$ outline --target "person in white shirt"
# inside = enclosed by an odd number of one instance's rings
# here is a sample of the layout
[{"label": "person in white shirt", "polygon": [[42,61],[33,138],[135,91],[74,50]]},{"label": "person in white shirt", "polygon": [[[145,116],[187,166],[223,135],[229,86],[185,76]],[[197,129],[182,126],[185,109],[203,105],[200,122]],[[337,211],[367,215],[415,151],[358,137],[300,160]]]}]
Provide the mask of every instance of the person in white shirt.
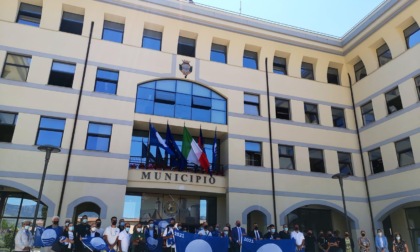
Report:
[{"label": "person in white shirt", "polygon": [[212,236],[212,233],[208,230],[208,226],[206,225],[202,227],[204,228],[198,232],[198,235],[208,236]]},{"label": "person in white shirt", "polygon": [[118,236],[118,244],[119,252],[128,252],[130,241],[131,236],[129,232],[130,230],[130,224],[128,223],[124,223],[124,229],[121,231],[120,232]]},{"label": "person in white shirt", "polygon": [[104,230],[105,229],[101,228],[101,220],[99,217],[97,220],[96,218],[96,222],[95,220],[97,230],[95,231],[97,232],[101,235],[99,236],[102,237],[104,232]]},{"label": "person in white shirt", "polygon": [[296,247],[296,251],[300,251],[304,248],[305,240],[303,233],[299,231],[299,225],[296,224],[294,227],[294,231],[291,234],[291,239],[295,239]]},{"label": "person in white shirt", "polygon": [[[165,240],[165,244],[166,246],[163,251],[166,252],[171,252],[175,251],[175,245],[174,230],[174,226],[173,224],[169,224],[165,229],[163,233],[162,234],[163,239]],[[175,225],[177,226],[176,223]]]},{"label": "person in white shirt", "polygon": [[15,237],[15,251],[30,251],[31,248],[34,242],[33,237],[29,229],[31,226],[31,222],[29,221],[25,221],[22,223],[22,227],[18,232]]},{"label": "person in white shirt", "polygon": [[120,230],[117,226],[117,217],[113,216],[111,219],[111,226],[109,226],[105,229],[104,233],[103,238],[107,245],[108,245],[109,249],[113,249],[116,250],[117,248],[118,236],[120,232]]}]

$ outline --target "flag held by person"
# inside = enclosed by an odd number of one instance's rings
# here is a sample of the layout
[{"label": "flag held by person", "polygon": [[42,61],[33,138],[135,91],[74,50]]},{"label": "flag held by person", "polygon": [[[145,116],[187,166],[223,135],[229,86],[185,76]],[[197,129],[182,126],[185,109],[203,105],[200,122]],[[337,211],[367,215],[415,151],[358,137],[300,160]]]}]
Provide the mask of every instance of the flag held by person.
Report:
[{"label": "flag held by person", "polygon": [[228,245],[229,241],[227,238],[207,236],[195,234],[193,234],[186,232],[181,232],[177,230],[174,231],[175,239],[176,251],[191,252],[195,252],[199,251],[206,252],[228,252]]},{"label": "flag held by person", "polygon": [[252,238],[248,237],[243,237],[242,248],[242,252],[256,252],[254,251],[263,252],[292,252],[296,251],[295,241],[294,239],[272,240],[256,240]]}]

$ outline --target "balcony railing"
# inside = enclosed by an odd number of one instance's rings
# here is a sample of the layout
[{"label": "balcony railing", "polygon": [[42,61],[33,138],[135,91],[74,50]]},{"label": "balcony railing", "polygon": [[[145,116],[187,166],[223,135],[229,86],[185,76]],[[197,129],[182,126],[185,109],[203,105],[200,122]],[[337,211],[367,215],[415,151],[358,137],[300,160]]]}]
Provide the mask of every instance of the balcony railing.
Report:
[{"label": "balcony railing", "polygon": [[[146,166],[146,157],[138,156],[130,156],[129,165],[129,169],[134,169],[155,170],[160,170],[175,171],[184,172],[201,173],[203,174],[207,173],[202,167],[191,163],[188,164],[185,170],[179,171],[179,167],[172,167],[169,165],[162,164],[158,164],[155,162],[148,162]],[[224,166],[222,165],[217,165],[215,170],[214,170],[212,174],[217,175],[224,176]]]}]

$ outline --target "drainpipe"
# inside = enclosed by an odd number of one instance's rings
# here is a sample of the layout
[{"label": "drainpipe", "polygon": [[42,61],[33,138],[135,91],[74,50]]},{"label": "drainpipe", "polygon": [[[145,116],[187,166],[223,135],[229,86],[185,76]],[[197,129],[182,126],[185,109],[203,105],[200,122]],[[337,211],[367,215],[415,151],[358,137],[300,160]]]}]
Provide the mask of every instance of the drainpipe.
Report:
[{"label": "drainpipe", "polygon": [[76,109],[74,122],[72,132],[68,156],[67,157],[66,167],[63,182],[58,208],[57,215],[60,216],[61,214],[62,205],[65,191],[68,174],[73,148],[75,133],[77,125],[79,114],[82,95],[84,84],[86,71],[90,49],[93,31],[94,26],[94,22],[91,22],[90,32],[89,37],[87,50],[85,58],[82,79],[81,86],[79,92],[78,100]]},{"label": "drainpipe", "polygon": [[273,158],[272,138],[271,121],[270,100],[269,82],[268,77],[268,67],[267,58],[265,58],[265,62],[266,82],[267,99],[268,117],[269,137],[270,151],[270,155],[271,175],[272,187],[272,191],[274,218],[274,223],[277,228],[277,213],[276,208],[275,187],[274,175]]},{"label": "drainpipe", "polygon": [[372,206],[370,196],[369,186],[368,183],[366,171],[366,168],[363,156],[361,141],[359,128],[356,114],[356,110],[355,105],[354,96],[351,79],[350,75],[348,75],[349,80],[350,84],[350,88],[352,103],[354,117],[358,141],[359,148],[359,152],[361,157],[364,179],[366,189],[368,202],[370,217],[372,229],[372,235],[376,234],[375,233],[375,226],[373,216]]}]

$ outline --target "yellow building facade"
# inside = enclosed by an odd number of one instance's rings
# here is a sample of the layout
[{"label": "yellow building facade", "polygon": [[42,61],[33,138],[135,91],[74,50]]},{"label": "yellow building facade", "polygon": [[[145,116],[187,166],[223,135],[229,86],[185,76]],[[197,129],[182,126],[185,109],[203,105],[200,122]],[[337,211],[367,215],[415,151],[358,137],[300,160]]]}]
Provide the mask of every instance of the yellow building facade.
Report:
[{"label": "yellow building facade", "polygon": [[[304,230],[347,230],[340,185],[332,176],[338,173],[352,174],[343,183],[349,221],[354,239],[364,228],[372,240],[374,229],[383,228],[388,236],[399,231],[413,251],[419,251],[420,227],[420,192],[418,179],[420,175],[420,29],[420,2],[415,0],[386,1],[345,35],[339,38],[243,16],[183,1],[148,0],[144,1],[126,0],[3,0],[0,4],[0,194],[1,220],[11,227],[34,215],[34,204],[39,190],[45,155],[37,150],[38,145],[51,144],[61,148],[61,152],[52,154],[45,181],[39,218],[48,222],[53,215],[75,219],[84,212],[100,217],[107,225],[113,215],[136,222],[174,217],[192,230],[206,219],[210,225],[230,223],[240,219],[243,226],[251,229],[253,222],[265,228],[269,224],[300,224]],[[196,141],[202,130],[207,156],[216,169],[212,176],[191,165],[181,172],[161,153],[164,165],[158,163],[157,147],[145,148],[149,141],[149,122],[165,140],[168,124],[179,146],[181,144],[184,125]],[[216,154],[213,158],[214,137],[217,141]],[[180,72],[183,63],[187,73]]]}]

